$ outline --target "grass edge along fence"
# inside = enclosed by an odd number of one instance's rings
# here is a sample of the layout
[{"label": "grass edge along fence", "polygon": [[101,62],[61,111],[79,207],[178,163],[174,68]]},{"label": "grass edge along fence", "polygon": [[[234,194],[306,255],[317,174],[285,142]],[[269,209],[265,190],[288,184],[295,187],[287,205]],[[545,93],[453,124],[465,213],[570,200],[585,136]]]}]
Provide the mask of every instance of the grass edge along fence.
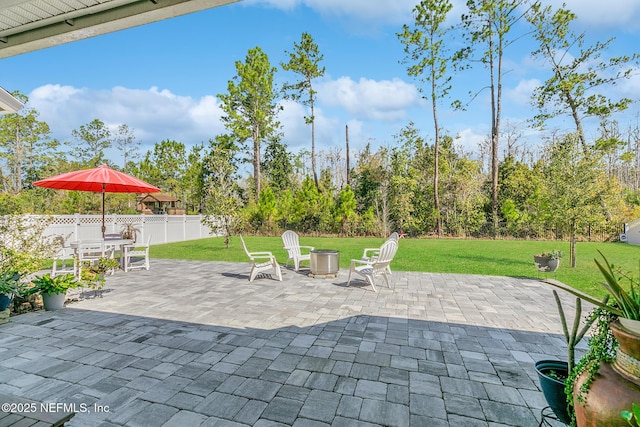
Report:
[{"label": "grass edge along fence", "polygon": [[[539,273],[533,262],[533,254],[553,250],[562,250],[565,254],[569,254],[569,243],[557,241],[432,239],[417,239],[409,238],[399,240],[399,248],[392,265],[392,270],[458,274],[473,274],[530,278],[553,278],[592,295],[603,295],[602,288],[599,284],[602,279],[593,260],[601,250],[609,259],[615,260],[618,266],[631,273],[636,277],[640,277],[640,246],[623,243],[577,242],[577,268],[569,268],[565,261],[555,273]],[[225,246],[223,237],[202,239],[154,246],[151,250],[151,258],[217,261],[248,262],[237,237],[232,236],[229,250]],[[385,240],[380,238],[300,237],[300,244],[313,246],[318,249],[336,249],[340,251],[340,268],[348,268],[351,258],[360,259],[363,248],[380,246]],[[287,256],[280,237],[244,236],[248,246],[254,251],[272,251],[280,263],[286,263]]]}]

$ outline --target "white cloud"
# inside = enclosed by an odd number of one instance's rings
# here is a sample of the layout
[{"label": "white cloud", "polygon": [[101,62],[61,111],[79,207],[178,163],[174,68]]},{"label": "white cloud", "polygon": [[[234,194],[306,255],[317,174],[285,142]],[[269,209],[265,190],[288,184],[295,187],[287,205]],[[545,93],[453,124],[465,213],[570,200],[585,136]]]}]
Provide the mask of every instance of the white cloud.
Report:
[{"label": "white cloud", "polygon": [[282,125],[282,129],[284,136],[284,141],[290,151],[299,151],[300,148],[306,146],[307,142],[310,138],[310,132],[309,125],[306,125],[304,118],[308,113],[303,105],[294,101],[288,100],[284,100],[280,103],[283,109],[279,114],[278,119]]},{"label": "white cloud", "polygon": [[537,79],[529,79],[527,80],[521,80],[515,88],[506,91],[506,94],[510,101],[518,105],[523,106],[530,106],[531,96],[534,90],[541,85],[541,81]]},{"label": "white cloud", "polygon": [[207,141],[224,130],[220,121],[221,113],[218,101],[215,97],[208,95],[198,99],[177,95],[167,90],[159,90],[156,86],[146,90],[115,87],[109,90],[98,90],[49,84],[34,89],[29,95],[30,105],[40,112],[40,120],[47,122],[57,138],[63,141],[71,140],[71,131],[97,118],[113,129],[122,124],[127,124],[134,132],[136,139],[148,147],[164,139],[172,139],[183,143],[188,146]]},{"label": "white cloud", "polygon": [[393,121],[406,117],[406,109],[419,103],[421,98],[415,86],[397,78],[379,81],[363,78],[357,82],[348,77],[342,77],[336,80],[322,83],[318,85],[318,100],[328,106],[341,107],[357,118],[362,119]]},{"label": "white cloud", "polygon": [[418,0],[378,0],[374,1],[368,0],[259,0],[246,0],[242,3],[248,6],[253,5],[263,5],[284,10],[291,10],[298,6],[306,6],[322,15],[329,17],[347,18],[351,22],[356,21],[361,22],[365,21],[383,24],[393,24],[404,23],[411,19],[411,13]]},{"label": "white cloud", "polygon": [[461,147],[464,153],[470,153],[468,152],[478,153],[478,147],[488,138],[487,135],[477,134],[472,129],[468,128],[458,133],[454,143],[458,146]]},{"label": "white cloud", "polygon": [[619,82],[614,88],[619,92],[621,96],[629,98],[636,100],[640,98],[640,68],[636,68],[632,73],[630,77]]},{"label": "white cloud", "polygon": [[406,22],[411,16],[411,12],[417,1],[413,0],[378,0],[374,1],[368,0],[303,0],[304,4],[313,9],[318,11],[323,14],[337,16],[346,16],[357,19],[379,21],[390,23]]},{"label": "white cloud", "polygon": [[621,26],[638,29],[638,23],[640,20],[640,3],[636,0],[618,0],[612,1],[590,0],[547,0],[547,3],[555,7],[560,7],[565,3],[567,8],[577,15],[579,21],[586,27],[598,27],[617,28]]},{"label": "white cloud", "polygon": [[[308,108],[299,103],[289,100],[285,100],[281,102],[283,108],[278,117],[281,123],[284,136],[283,140],[287,145],[289,150],[293,152],[298,152],[303,149],[310,150],[311,145],[311,129],[310,125],[306,124],[304,117],[309,114]],[[327,116],[321,107],[316,106],[314,111],[315,119],[315,139],[316,149],[325,148],[329,146],[344,144],[344,123],[339,118]]]}]

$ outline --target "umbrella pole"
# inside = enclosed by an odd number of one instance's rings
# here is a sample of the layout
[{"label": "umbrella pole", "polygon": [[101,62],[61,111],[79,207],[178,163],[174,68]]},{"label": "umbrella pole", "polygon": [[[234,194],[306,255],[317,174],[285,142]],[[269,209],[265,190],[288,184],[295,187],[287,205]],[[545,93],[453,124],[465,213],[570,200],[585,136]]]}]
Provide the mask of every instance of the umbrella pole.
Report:
[{"label": "umbrella pole", "polygon": [[101,227],[102,233],[102,237],[104,240],[106,230],[105,221],[105,188],[106,184],[102,182],[102,229]]}]

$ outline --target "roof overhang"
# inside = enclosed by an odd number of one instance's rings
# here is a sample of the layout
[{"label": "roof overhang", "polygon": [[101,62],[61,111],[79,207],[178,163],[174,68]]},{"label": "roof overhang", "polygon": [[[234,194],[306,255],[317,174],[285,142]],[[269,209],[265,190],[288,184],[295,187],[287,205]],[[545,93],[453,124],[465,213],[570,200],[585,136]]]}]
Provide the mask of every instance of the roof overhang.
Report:
[{"label": "roof overhang", "polygon": [[141,25],[236,2],[240,0],[1,0],[0,5],[0,58],[12,56]]},{"label": "roof overhang", "polygon": [[22,102],[17,99],[4,89],[0,87],[0,114],[10,113],[14,113],[18,111],[23,106]]}]

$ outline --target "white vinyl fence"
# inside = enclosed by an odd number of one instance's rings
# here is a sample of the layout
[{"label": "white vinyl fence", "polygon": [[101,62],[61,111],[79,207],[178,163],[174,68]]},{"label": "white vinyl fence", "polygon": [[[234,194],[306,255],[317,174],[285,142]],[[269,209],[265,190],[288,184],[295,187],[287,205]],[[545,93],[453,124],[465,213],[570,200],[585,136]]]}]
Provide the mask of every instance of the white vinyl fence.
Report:
[{"label": "white vinyl fence", "polygon": [[[219,236],[202,223],[202,215],[143,215],[105,215],[105,222],[106,229],[105,234],[120,233],[129,225],[133,226],[137,231],[136,242],[144,242],[151,234],[151,245],[157,244],[191,240]],[[54,221],[46,228],[44,235],[60,235],[67,241],[98,239],[102,237],[101,229],[102,225],[102,215],[95,215],[74,214],[76,215],[53,215]]]}]

